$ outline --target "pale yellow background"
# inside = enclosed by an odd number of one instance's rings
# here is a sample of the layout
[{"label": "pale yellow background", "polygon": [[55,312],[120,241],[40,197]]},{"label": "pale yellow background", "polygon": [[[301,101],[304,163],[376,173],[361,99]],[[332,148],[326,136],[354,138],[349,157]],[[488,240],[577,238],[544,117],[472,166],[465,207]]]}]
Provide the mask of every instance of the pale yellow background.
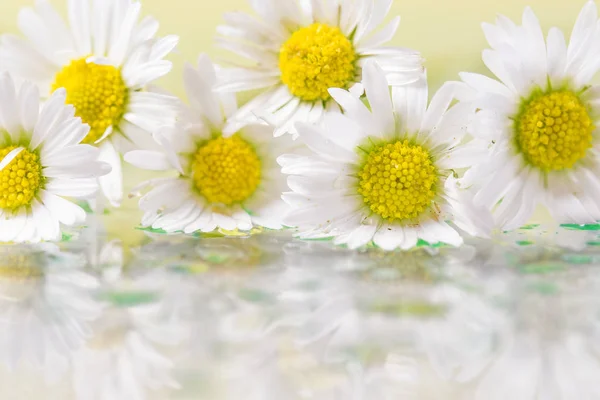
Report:
[{"label": "pale yellow background", "polygon": [[[479,57],[485,42],[480,27],[482,21],[493,21],[497,12],[519,20],[525,6],[531,5],[545,27],[558,26],[569,32],[577,15],[583,4],[584,0],[506,0],[502,1],[482,0],[395,0],[390,15],[402,15],[402,24],[392,44],[409,47],[420,50],[426,59],[432,87],[438,87],[443,81],[457,78],[457,72],[463,70],[484,71]],[[237,10],[251,11],[246,0],[142,0],[144,13],[154,15],[161,23],[161,34],[178,34],[181,38],[179,53],[170,58],[176,63],[173,72],[161,82],[165,87],[178,95],[182,95],[181,71],[184,62],[194,60],[200,52],[205,52],[214,57],[224,56],[223,52],[212,45],[216,26],[222,22],[222,13]],[[0,32],[17,32],[16,17],[20,8],[33,4],[35,0],[0,0]],[[66,0],[51,0],[58,7],[64,11]]]},{"label": "pale yellow background", "polygon": [[[482,0],[395,0],[389,18],[394,15],[402,15],[402,23],[392,44],[418,49],[425,57],[432,89],[439,87],[444,81],[457,79],[459,71],[486,71],[480,60],[481,51],[486,45],[480,26],[482,21],[493,21],[498,12],[520,21],[524,7],[528,5],[533,7],[545,30],[552,26],[557,26],[565,30],[567,36],[585,0],[506,0],[502,1]],[[227,54],[213,47],[216,26],[222,22],[222,13],[237,10],[251,11],[246,0],[142,0],[144,14],[151,14],[161,22],[160,34],[178,34],[181,38],[178,52],[170,57],[175,66],[170,75],[160,81],[161,85],[179,96],[183,96],[181,73],[184,62],[193,62],[200,52],[206,52],[217,60]],[[109,237],[118,237],[128,244],[138,243],[144,235],[130,228],[139,224],[139,216],[136,210],[136,199],[126,199],[121,209],[111,212],[108,225]],[[0,33],[17,32],[17,13],[20,8],[34,4],[34,0],[0,0]],[[126,186],[131,187],[149,176],[147,172],[135,171],[130,166],[126,171]],[[64,13],[67,0],[49,0]]]}]

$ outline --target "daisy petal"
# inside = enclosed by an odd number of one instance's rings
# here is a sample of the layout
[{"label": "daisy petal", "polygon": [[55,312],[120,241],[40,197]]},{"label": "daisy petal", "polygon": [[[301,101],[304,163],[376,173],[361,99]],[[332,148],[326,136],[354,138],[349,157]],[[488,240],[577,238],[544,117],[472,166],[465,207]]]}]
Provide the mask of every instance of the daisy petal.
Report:
[{"label": "daisy petal", "polygon": [[103,176],[99,177],[100,188],[113,207],[119,207],[123,197],[123,178],[121,160],[121,156],[119,155],[110,141],[104,141],[100,147],[100,153],[97,160],[105,162],[111,166],[111,172]]},{"label": "daisy petal", "polygon": [[140,150],[136,150],[125,154],[125,161],[139,168],[156,171],[165,171],[173,168],[165,154],[157,151]]}]

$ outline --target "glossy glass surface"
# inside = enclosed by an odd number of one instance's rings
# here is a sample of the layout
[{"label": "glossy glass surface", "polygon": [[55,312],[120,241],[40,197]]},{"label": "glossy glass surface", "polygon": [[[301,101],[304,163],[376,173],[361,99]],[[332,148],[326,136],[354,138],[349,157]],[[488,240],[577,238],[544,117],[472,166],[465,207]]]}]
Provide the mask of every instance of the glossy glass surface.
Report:
[{"label": "glossy glass surface", "polygon": [[290,232],[264,232],[248,237],[226,238],[217,236],[197,238],[147,233],[141,244],[126,247],[118,240],[107,240],[99,223],[93,220],[85,231],[66,236],[59,245],[24,246],[4,245],[0,248],[0,399],[254,399],[258,400],[329,399],[591,399],[598,395],[600,320],[600,249],[599,226],[532,226],[485,241],[472,241],[460,248],[423,246],[411,252],[384,253],[374,248],[359,252],[333,247],[329,241],[303,242],[293,239]]}]

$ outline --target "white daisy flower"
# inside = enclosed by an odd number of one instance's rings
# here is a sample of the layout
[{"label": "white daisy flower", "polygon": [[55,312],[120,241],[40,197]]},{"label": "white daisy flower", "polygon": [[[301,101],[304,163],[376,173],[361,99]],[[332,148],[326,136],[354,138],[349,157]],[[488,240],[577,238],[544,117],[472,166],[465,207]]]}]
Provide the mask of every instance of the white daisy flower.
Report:
[{"label": "white daisy flower", "polygon": [[62,197],[79,198],[93,195],[98,189],[98,177],[105,175],[111,169],[108,165],[97,160],[100,152],[97,148],[80,143],[89,132],[89,126],[82,124],[80,118],[74,117],[74,107],[65,105],[66,94],[64,89],[57,90],[43,106],[40,112],[39,93],[33,84],[26,82],[16,88],[13,79],[7,74],[1,74],[0,79],[0,183],[0,242],[35,242],[61,239],[61,224],[68,226],[84,223],[86,217],[85,210]]},{"label": "white daisy flower", "polygon": [[226,25],[218,27],[218,45],[250,60],[251,66],[241,66],[223,71],[222,82],[219,86],[220,90],[234,92],[261,89],[262,93],[252,100],[233,115],[225,130],[231,134],[248,121],[255,122],[259,118],[276,126],[275,137],[289,132],[296,135],[295,121],[319,122],[325,113],[340,112],[338,105],[331,99],[328,89],[333,87],[351,89],[354,94],[360,96],[363,92],[360,83],[361,71],[367,60],[376,60],[386,72],[390,85],[401,85],[414,82],[423,75],[422,59],[418,52],[403,48],[382,46],[393,38],[400,22],[400,17],[396,17],[381,29],[376,31],[386,17],[392,4],[392,0],[310,0],[303,2],[296,0],[255,0],[250,3],[260,18],[256,18],[241,12],[225,14]]},{"label": "white daisy flower", "polygon": [[562,31],[552,27],[545,41],[539,22],[531,9],[526,8],[521,26],[500,15],[495,25],[483,23],[483,30],[492,49],[483,50],[483,61],[500,81],[472,73],[460,74],[466,89],[472,93],[472,110],[477,110],[472,128],[472,134],[490,143],[489,155],[466,175],[463,185],[474,188],[474,202],[493,210],[497,225],[506,230],[515,229],[525,224],[539,205],[544,205],[559,223],[590,223],[600,219],[600,157],[600,131],[596,129],[600,111],[600,86],[592,85],[591,79],[600,68],[600,60],[594,49],[600,48],[600,28],[595,2],[589,1],[583,8],[575,25],[568,46]]},{"label": "white daisy flower", "polygon": [[162,59],[171,52],[178,42],[178,36],[168,36],[161,39],[155,38],[159,23],[149,16],[138,23],[141,6],[140,1],[124,0],[69,0],[68,7],[69,26],[46,0],[38,0],[34,8],[25,8],[19,13],[18,23],[27,40],[11,35],[2,35],[0,47],[0,68],[7,70],[17,77],[31,80],[39,86],[42,97],[47,98],[55,89],[63,87],[67,90],[66,102],[74,106],[78,117],[92,127],[83,142],[100,147],[100,158],[112,166],[112,172],[100,179],[101,190],[112,205],[118,206],[122,198],[122,170],[120,154],[143,145],[152,138],[145,132],[174,120],[177,101],[174,97],[145,90],[150,83],[171,71],[171,62]]},{"label": "white daisy flower", "polygon": [[170,232],[210,232],[218,228],[225,230],[250,230],[254,225],[274,229],[282,229],[281,218],[288,208],[280,196],[286,184],[275,157],[290,149],[293,144],[289,138],[272,139],[272,130],[268,126],[256,124],[246,126],[235,134],[227,136],[222,133],[228,117],[236,110],[235,96],[231,94],[216,94],[212,89],[216,81],[216,69],[206,55],[200,55],[197,68],[187,65],[184,73],[185,85],[191,105],[183,114],[179,126],[174,128],[162,128],[154,137],[161,147],[157,150],[138,150],[126,154],[125,159],[137,167],[152,170],[176,170],[179,176],[146,182],[141,185],[154,188],[140,199],[139,206],[145,212],[141,225]]},{"label": "white daisy flower", "polygon": [[482,151],[474,144],[461,145],[465,131],[456,117],[462,113],[454,107],[446,112],[454,93],[454,84],[446,85],[433,97],[431,105],[427,108],[427,85],[424,80],[414,85],[392,88],[392,97],[383,72],[373,61],[365,66],[363,82],[372,112],[348,91],[341,89],[330,89],[331,96],[347,111],[345,115],[332,115],[324,121],[323,128],[298,123],[300,138],[312,151],[312,155],[286,155],[279,158],[283,173],[289,174],[288,184],[292,191],[283,195],[284,200],[295,208],[285,220],[287,225],[300,227],[300,238],[335,237],[335,244],[346,244],[351,248],[358,248],[372,241],[378,246],[388,250],[413,248],[420,239],[430,243],[444,242],[453,245],[460,245],[463,240],[457,231],[447,220],[472,234],[483,234],[491,221],[486,213],[472,206],[467,198],[455,186],[454,170],[468,166]]}]

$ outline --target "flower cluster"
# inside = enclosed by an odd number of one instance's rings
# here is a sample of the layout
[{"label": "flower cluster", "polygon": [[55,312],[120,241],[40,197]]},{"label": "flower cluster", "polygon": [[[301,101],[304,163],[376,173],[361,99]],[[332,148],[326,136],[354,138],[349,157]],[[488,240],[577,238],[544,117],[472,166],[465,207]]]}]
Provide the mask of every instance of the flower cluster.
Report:
[{"label": "flower cluster", "polygon": [[[46,0],[20,12],[19,25],[25,37],[3,35],[0,45],[0,103],[0,241],[33,241],[58,239],[61,225],[80,224],[86,216],[80,208],[62,197],[81,197],[98,206],[90,196],[99,188],[111,205],[119,206],[123,196],[122,157],[135,167],[164,173],[136,187],[144,227],[171,233],[219,232],[225,234],[262,229],[293,228],[300,239],[329,239],[352,248],[374,245],[387,250],[409,249],[423,243],[461,246],[464,235],[489,236],[493,230],[512,230],[526,224],[538,206],[546,207],[558,223],[587,224],[600,219],[599,137],[596,122],[600,112],[600,89],[591,82],[600,67],[595,49],[600,48],[598,12],[593,1],[587,1],[576,23],[568,45],[561,31],[553,27],[546,40],[533,10],[526,9],[520,26],[503,16],[482,27],[491,48],[483,51],[483,62],[499,80],[472,73],[461,73],[461,82],[447,82],[429,99],[426,73],[419,52],[387,45],[398,28],[399,16],[384,24],[393,0],[253,0],[254,15],[238,12],[226,14],[216,39],[219,46],[249,60],[246,64],[226,67],[214,65],[204,53],[183,71],[188,104],[150,84],[171,70],[171,63],[164,59],[177,45],[177,36],[156,37],[158,23],[150,16],[139,21],[141,4],[138,0],[70,0],[67,24]],[[250,91],[256,95],[238,108],[237,93]]]}]

